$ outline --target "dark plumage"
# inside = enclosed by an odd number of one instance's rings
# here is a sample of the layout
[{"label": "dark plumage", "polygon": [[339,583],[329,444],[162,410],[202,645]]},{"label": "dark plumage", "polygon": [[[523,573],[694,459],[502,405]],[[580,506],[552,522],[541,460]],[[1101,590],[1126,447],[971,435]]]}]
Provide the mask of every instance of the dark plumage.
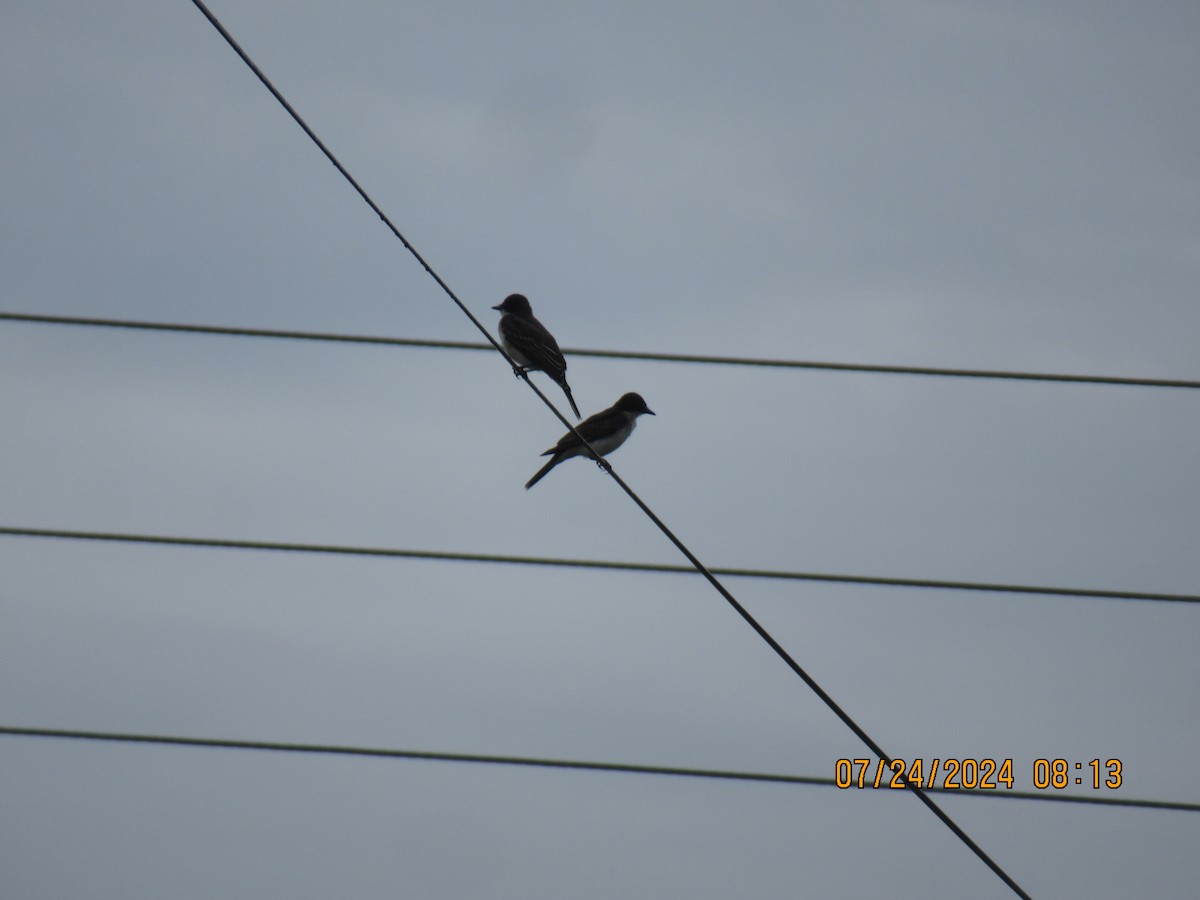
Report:
[{"label": "dark plumage", "polygon": [[[634,429],[637,417],[642,414],[655,415],[639,394],[631,392],[625,394],[611,407],[591,416],[576,427],[576,431],[600,456],[605,456],[619,447],[627,439]],[[587,449],[574,432],[567,432],[554,446],[540,455],[552,457],[525,485],[528,490],[557,465],[567,459],[577,456],[589,455]]]},{"label": "dark plumage", "polygon": [[519,368],[516,372],[538,370],[543,371],[562,388],[577,418],[581,417],[566,379],[567,363],[554,337],[534,316],[527,298],[520,294],[511,294],[501,303],[492,308],[502,313],[499,325],[500,343]]}]

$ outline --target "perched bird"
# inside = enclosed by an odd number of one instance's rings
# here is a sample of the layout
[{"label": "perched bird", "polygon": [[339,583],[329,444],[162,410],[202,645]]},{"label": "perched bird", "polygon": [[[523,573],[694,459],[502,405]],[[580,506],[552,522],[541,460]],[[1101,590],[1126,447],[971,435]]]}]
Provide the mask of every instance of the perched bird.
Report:
[{"label": "perched bird", "polygon": [[[625,394],[611,407],[591,416],[579,424],[575,430],[603,457],[621,446],[634,430],[637,417],[642,414],[655,415],[639,394],[631,392]],[[552,457],[524,486],[528,490],[558,464],[572,457],[589,455],[587,449],[574,432],[567,432],[555,446],[540,455]]]},{"label": "perched bird", "polygon": [[566,379],[567,363],[554,337],[534,316],[528,299],[523,294],[510,294],[503,302],[493,307],[502,313],[499,325],[501,345],[518,366],[514,371],[518,375],[523,371],[540,370],[549,375],[563,390],[577,418],[581,417]]}]

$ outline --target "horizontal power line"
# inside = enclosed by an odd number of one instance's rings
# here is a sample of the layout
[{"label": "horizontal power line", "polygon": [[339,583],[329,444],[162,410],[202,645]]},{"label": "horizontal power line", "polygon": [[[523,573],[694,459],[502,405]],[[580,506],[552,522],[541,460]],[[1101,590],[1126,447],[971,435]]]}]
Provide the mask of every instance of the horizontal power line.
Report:
[{"label": "horizontal power line", "polygon": [[[28,537],[247,550],[364,556],[629,571],[674,574],[696,574],[694,567],[681,565],[460,552],[364,547],[358,546],[135,534],[0,526],[0,536]],[[1017,593],[1104,599],[1200,603],[1200,595],[1105,590],[938,580],[879,577],[746,568],[710,567],[710,572],[731,577],[844,583],[877,586],[926,588],[975,592]]]},{"label": "horizontal power line", "polygon": [[[106,732],[0,726],[0,735],[73,740],[147,744],[156,745],[334,755],[578,770],[798,785],[833,787],[837,784],[833,778],[725,770],[526,757],[356,747],[352,746],[201,738]],[[948,789],[941,787],[926,787],[933,792],[966,796],[1072,803],[1193,812],[1200,812],[1200,804],[1182,802],[1121,798],[1108,795],[1087,795],[1011,790]]]},{"label": "horizontal power line", "polygon": [[[846,363],[725,356],[620,351],[565,347],[563,351],[566,355],[647,361],[802,369],[885,374],[898,374],[969,378],[1084,383],[1131,386],[1200,389],[1200,380],[1168,379],[990,370]],[[383,337],[321,332],[212,326],[105,318],[75,317],[0,312],[0,320],[29,323],[135,329],[200,334],[384,345],[421,348],[495,351],[489,343]]]}]

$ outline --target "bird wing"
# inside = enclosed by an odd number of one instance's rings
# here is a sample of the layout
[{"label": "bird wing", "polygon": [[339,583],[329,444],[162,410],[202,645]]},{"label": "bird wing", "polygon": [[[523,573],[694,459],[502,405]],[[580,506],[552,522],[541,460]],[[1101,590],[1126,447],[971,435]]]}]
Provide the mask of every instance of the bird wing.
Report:
[{"label": "bird wing", "polygon": [[[595,444],[598,440],[620,430],[626,424],[626,414],[614,408],[608,408],[587,418],[576,426],[576,430],[589,444]],[[547,456],[582,448],[582,444],[574,432],[568,432],[560,438],[556,445],[540,455]]]},{"label": "bird wing", "polygon": [[503,337],[525,357],[531,367],[545,371],[557,380],[564,376],[567,365],[564,357],[554,337],[535,317],[521,318],[509,315],[501,320],[500,327]]}]

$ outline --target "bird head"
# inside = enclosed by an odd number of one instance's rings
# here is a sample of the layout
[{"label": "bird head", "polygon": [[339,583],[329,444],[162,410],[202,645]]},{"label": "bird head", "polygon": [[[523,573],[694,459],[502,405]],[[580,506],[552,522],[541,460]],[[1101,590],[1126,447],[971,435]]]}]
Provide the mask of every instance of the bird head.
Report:
[{"label": "bird head", "polygon": [[630,392],[623,395],[617,402],[615,406],[619,410],[637,415],[644,414],[656,415],[653,411],[649,409],[641,395],[634,392]]},{"label": "bird head", "polygon": [[514,293],[505,298],[503,302],[491,308],[505,313],[510,313],[520,315],[531,315],[531,307],[529,301],[524,295]]}]

